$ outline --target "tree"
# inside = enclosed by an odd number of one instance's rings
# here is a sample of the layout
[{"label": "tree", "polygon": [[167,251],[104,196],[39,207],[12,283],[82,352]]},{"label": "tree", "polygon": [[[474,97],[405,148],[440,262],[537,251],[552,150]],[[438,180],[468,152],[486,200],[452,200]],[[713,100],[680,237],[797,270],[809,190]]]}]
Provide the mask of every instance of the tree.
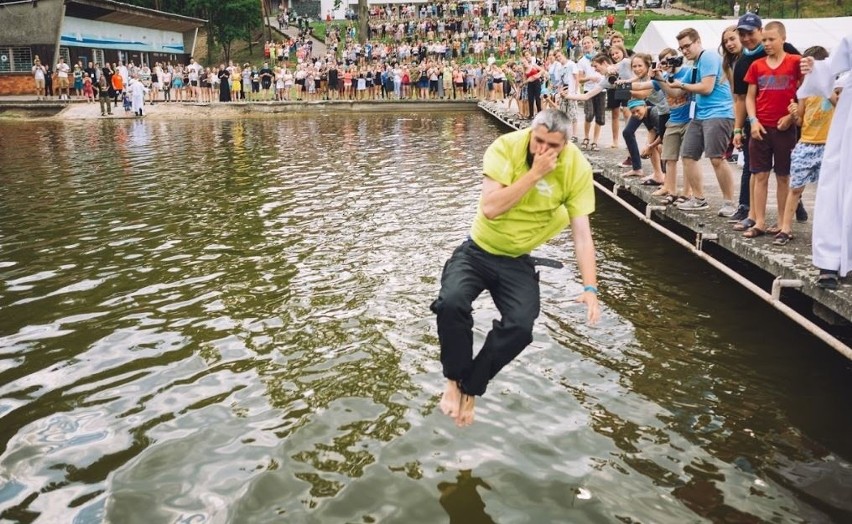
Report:
[{"label": "tree", "polygon": [[213,62],[212,52],[216,45],[221,46],[225,61],[230,60],[231,46],[235,40],[242,39],[251,42],[251,28],[257,27],[262,23],[260,7],[256,0],[187,0],[185,4],[185,14],[207,19],[208,51],[208,61]]},{"label": "tree", "polygon": [[130,4],[139,6],[207,20],[208,62],[213,62],[213,53],[216,46],[221,46],[225,61],[230,59],[231,47],[235,40],[245,40],[251,45],[251,31],[262,24],[261,8],[257,0],[125,0]]},{"label": "tree", "polygon": [[369,17],[368,4],[367,0],[358,0],[358,19],[359,23],[358,38],[359,42],[363,45],[366,41],[369,33]]}]

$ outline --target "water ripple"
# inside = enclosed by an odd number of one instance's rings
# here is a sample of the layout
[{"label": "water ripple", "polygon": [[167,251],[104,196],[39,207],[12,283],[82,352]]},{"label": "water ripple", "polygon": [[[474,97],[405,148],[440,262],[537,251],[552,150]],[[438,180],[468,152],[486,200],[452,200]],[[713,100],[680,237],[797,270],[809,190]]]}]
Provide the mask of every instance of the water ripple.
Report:
[{"label": "water ripple", "polygon": [[[480,115],[335,115],[201,122],[0,123],[0,430],[0,520],[18,522],[196,522],[428,522],[450,520],[491,522],[822,521],[849,517],[850,464],[849,369],[705,267],[626,219],[602,200],[594,217],[605,315],[595,329],[584,324],[585,310],[572,300],[581,290],[568,234],[541,248],[540,255],[567,261],[564,270],[542,269],[542,312],[530,347],[498,376],[478,405],[476,425],[461,432],[436,409],[442,381],[433,316],[429,312],[444,259],[466,235],[480,188],[482,151],[500,130]],[[498,313],[486,295],[475,303],[475,343],[480,345]],[[42,160],[64,159],[45,168]]]}]

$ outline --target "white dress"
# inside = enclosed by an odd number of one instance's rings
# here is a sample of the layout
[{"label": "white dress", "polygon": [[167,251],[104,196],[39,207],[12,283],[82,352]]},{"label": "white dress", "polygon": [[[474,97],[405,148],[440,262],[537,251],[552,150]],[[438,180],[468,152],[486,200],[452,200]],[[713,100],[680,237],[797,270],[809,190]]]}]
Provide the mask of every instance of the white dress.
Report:
[{"label": "white dress", "polygon": [[144,99],[144,94],[149,90],[136,78],[132,79],[128,88],[131,97],[132,109],[134,112],[138,112],[143,109]]},{"label": "white dress", "polygon": [[[852,270],[852,74],[846,74],[841,78],[839,87],[843,88],[829,131],[819,178],[814,207],[813,234],[813,264],[820,269],[839,270],[841,278]],[[814,94],[829,97],[835,86],[835,77],[852,70],[852,35],[848,35],[833,51],[828,60],[815,63],[813,71],[806,78],[798,93],[800,98]]]}]

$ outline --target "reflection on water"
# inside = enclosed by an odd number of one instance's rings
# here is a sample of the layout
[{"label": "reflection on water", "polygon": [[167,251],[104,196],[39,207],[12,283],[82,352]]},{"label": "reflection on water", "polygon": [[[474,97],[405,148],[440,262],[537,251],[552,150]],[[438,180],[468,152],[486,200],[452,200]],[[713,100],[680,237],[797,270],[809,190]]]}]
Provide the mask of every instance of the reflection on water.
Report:
[{"label": "reflection on water", "polygon": [[[581,289],[572,267],[542,270],[542,309],[533,344],[503,372],[478,407],[477,424],[461,432],[436,408],[441,383],[433,318],[429,312],[443,261],[466,234],[479,190],[481,154],[501,130],[479,114],[348,115],[235,121],[0,124],[0,478],[0,521],[79,522],[548,522],[843,521],[852,518],[848,399],[852,391],[848,364],[728,282],[601,199],[594,219],[606,315],[598,328],[586,327],[582,308],[571,300]],[[497,313],[486,296],[475,307],[478,344]],[[571,260],[568,234],[541,249],[541,255]]]}]

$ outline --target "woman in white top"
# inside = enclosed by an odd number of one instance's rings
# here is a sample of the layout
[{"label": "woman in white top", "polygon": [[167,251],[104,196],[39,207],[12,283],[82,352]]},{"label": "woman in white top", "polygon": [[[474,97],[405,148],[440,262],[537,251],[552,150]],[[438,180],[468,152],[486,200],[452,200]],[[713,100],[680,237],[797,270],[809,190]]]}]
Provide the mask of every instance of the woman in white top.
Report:
[{"label": "woman in white top", "polygon": [[286,67],[283,72],[284,89],[283,92],[283,100],[291,101],[291,93],[294,83],[294,78],[293,74]]}]

